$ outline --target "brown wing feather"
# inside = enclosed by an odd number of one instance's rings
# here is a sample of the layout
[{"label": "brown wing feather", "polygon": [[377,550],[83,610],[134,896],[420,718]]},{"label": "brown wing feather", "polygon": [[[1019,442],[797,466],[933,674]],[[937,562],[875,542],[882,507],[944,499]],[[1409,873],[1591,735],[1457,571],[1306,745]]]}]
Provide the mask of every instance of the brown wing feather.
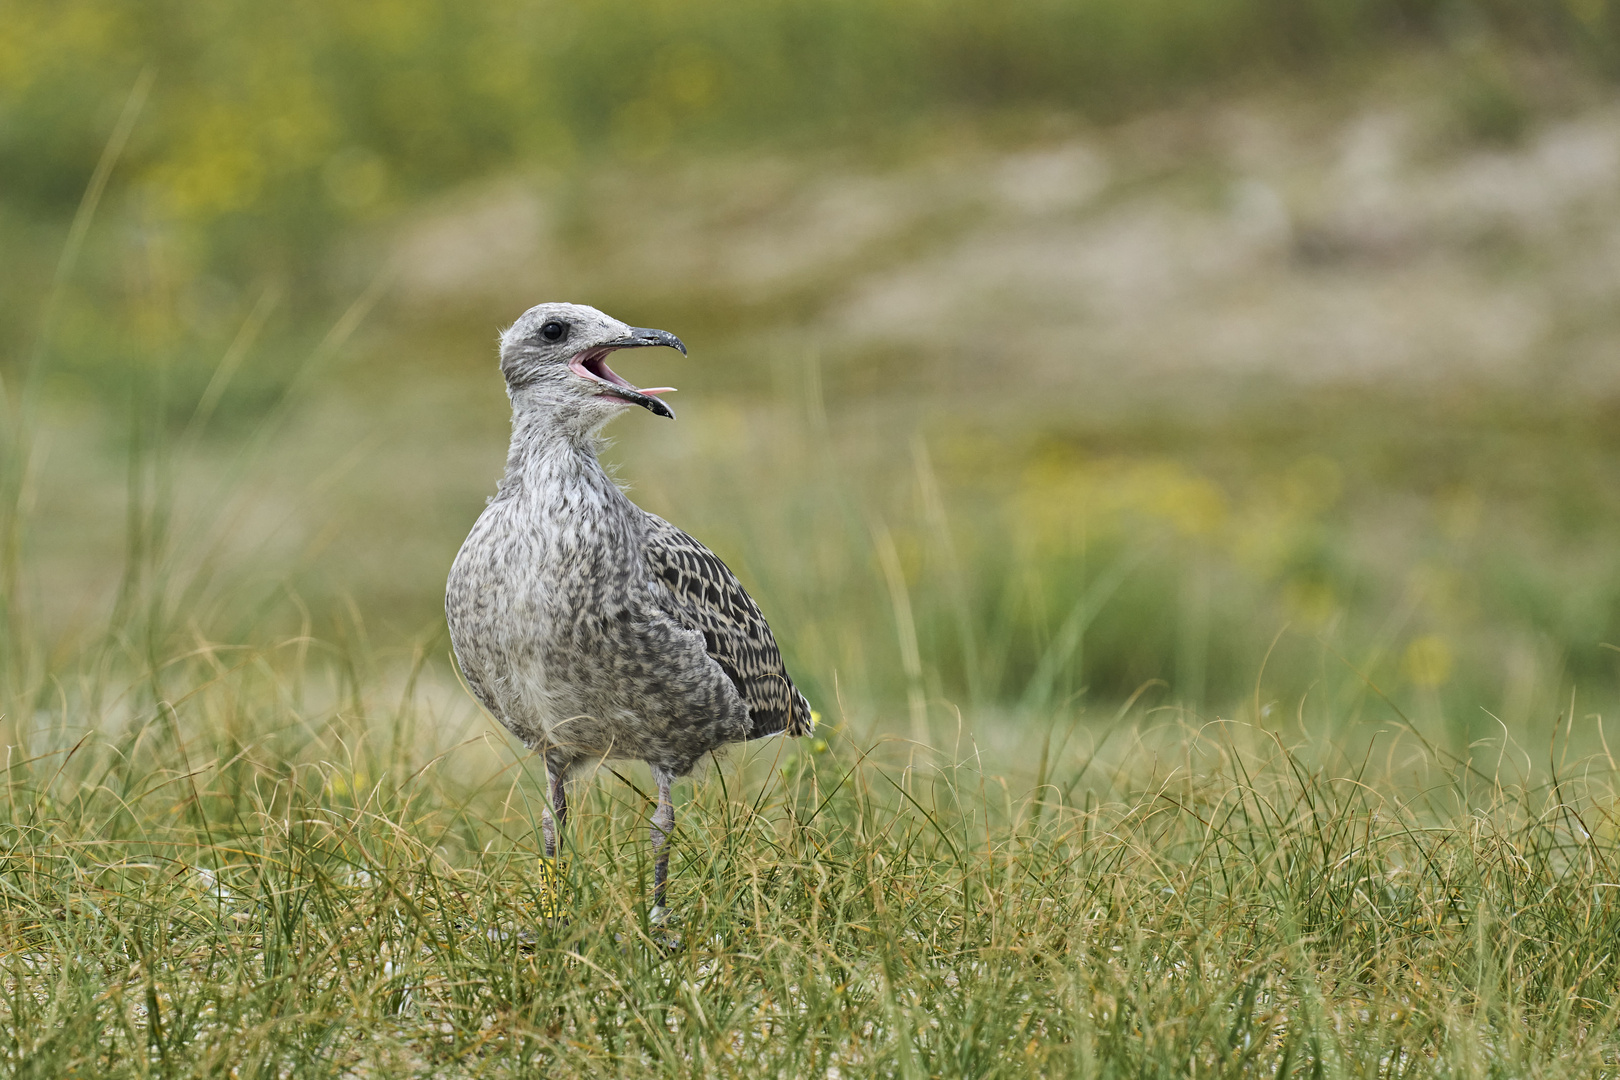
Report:
[{"label": "brown wing feather", "polygon": [[722,561],[691,536],[651,514],[646,549],[648,561],[655,579],[666,587],[673,600],[672,616],[704,635],[706,650],[733,682],[750,710],[752,724],[749,739],[785,732],[790,735],[809,735],[814,727],[808,703],[791,682],[770,629],[759,608]]}]

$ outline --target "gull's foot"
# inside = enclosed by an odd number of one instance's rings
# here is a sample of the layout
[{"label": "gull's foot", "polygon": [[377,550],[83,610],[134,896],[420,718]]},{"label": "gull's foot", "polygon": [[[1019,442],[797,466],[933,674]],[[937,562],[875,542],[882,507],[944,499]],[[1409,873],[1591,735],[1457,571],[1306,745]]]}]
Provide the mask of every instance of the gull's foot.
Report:
[{"label": "gull's foot", "polygon": [[549,921],[561,920],[565,912],[565,879],[567,863],[554,858],[542,857],[539,861],[539,878],[534,913],[539,918]]},{"label": "gull's foot", "polygon": [[489,941],[498,942],[513,940],[523,949],[532,948],[538,941],[537,924],[545,923],[557,929],[567,925],[565,880],[567,863],[558,859],[542,857],[539,861],[539,872],[532,899],[524,898],[518,906],[523,918],[517,925],[505,922],[494,926],[480,928]]},{"label": "gull's foot", "polygon": [[656,905],[648,912],[648,922],[652,943],[666,954],[678,951],[682,943],[682,935],[676,928],[680,922],[668,908],[662,905]]}]

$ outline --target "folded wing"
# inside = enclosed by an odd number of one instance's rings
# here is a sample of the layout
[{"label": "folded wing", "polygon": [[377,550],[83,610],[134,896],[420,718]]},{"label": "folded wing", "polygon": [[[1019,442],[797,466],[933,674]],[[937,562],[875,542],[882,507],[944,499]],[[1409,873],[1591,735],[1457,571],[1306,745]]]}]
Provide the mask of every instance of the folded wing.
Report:
[{"label": "folded wing", "polygon": [[649,529],[645,551],[655,580],[666,588],[671,601],[670,614],[683,624],[702,633],[707,651],[735,685],[750,711],[750,739],[784,732],[796,736],[809,734],[814,727],[808,703],[789,678],[773,636],[761,611],[723,562],[695,539],[655,515],[648,515]]}]

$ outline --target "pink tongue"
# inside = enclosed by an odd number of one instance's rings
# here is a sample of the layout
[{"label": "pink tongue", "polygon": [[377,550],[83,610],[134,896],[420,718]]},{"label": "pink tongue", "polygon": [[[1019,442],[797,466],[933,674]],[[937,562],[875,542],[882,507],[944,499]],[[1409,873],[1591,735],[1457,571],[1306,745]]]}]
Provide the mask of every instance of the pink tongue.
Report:
[{"label": "pink tongue", "polygon": [[657,387],[655,388],[638,388],[640,393],[648,395],[655,395],[667,392],[674,392],[677,388],[671,387]]}]

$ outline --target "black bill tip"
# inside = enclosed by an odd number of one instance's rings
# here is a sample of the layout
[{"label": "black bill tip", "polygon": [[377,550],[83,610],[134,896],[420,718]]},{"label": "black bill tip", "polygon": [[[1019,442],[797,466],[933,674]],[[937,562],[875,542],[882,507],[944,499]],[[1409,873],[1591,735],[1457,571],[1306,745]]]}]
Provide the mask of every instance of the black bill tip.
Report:
[{"label": "black bill tip", "polygon": [[602,390],[603,394],[618,397],[628,402],[642,406],[656,415],[672,420],[676,418],[672,409],[663,401],[655,396],[643,393],[634,388],[609,385]]}]

